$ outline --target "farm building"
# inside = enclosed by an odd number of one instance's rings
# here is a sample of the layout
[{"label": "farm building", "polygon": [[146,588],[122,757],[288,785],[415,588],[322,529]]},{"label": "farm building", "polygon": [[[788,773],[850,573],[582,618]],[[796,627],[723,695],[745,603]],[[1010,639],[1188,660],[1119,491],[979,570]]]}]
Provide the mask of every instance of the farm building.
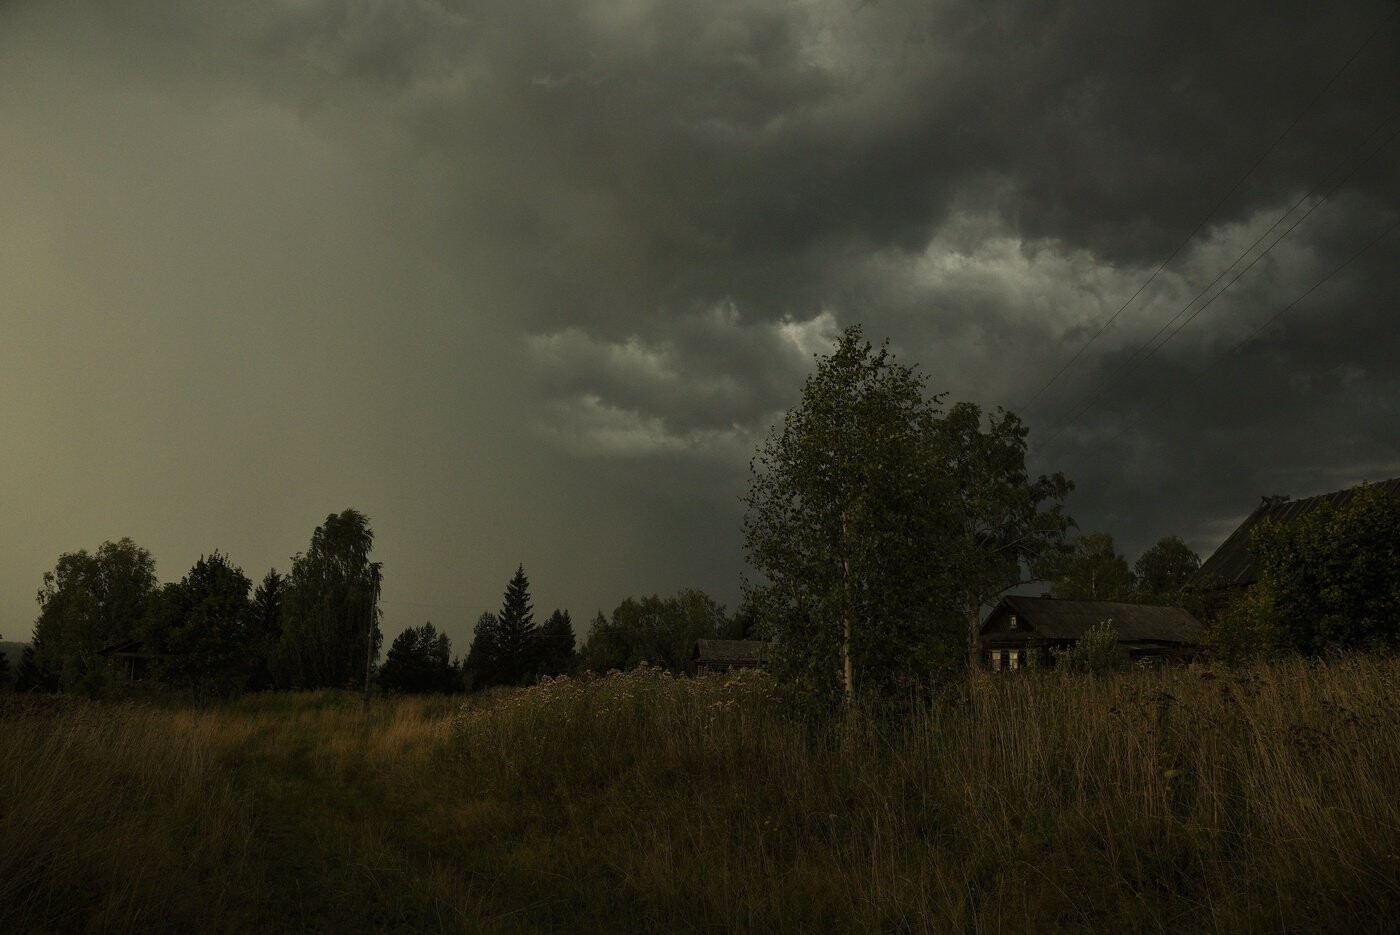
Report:
[{"label": "farm building", "polygon": [[[1226,606],[1232,598],[1246,590],[1259,580],[1259,571],[1250,552],[1251,538],[1255,529],[1265,521],[1290,525],[1325,504],[1337,509],[1349,503],[1360,488],[1355,487],[1324,494],[1295,500],[1285,496],[1265,496],[1260,503],[1202,565],[1186,584],[1186,589],[1199,594],[1208,615],[1214,615]],[[1400,497],[1400,477],[1370,485]]]},{"label": "farm building", "polygon": [[772,644],[764,641],[749,640],[699,639],[695,654],[695,670],[697,675],[722,673],[737,669],[765,667],[770,659]]},{"label": "farm building", "polygon": [[1118,636],[1119,649],[1128,660],[1146,663],[1189,660],[1198,655],[1203,638],[1203,626],[1189,613],[1181,608],[1119,602],[1066,600],[1043,597],[1006,596],[985,620],[980,631],[982,664],[994,671],[1034,667],[1054,667],[1055,653],[1072,647],[1091,629],[1109,620]]},{"label": "farm building", "polygon": [[148,652],[143,639],[129,639],[100,649],[98,654],[104,658],[110,671],[121,680],[132,682],[145,680],[151,673],[151,665],[153,661],[165,657],[160,654]]}]

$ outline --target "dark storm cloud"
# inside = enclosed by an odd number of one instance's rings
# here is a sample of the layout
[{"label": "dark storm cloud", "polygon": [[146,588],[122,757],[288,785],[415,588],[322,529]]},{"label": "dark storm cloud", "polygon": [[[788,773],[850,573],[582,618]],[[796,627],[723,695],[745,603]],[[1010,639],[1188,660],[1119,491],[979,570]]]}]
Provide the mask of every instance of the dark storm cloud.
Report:
[{"label": "dark storm cloud", "polygon": [[[1387,16],[1387,4],[948,3],[760,0],[476,3],[264,0],[246,4],[14,4],[0,10],[11,88],[2,117],[37,131],[10,144],[30,226],[82,228],[66,254],[38,236],[13,263],[35,282],[14,300],[91,309],[118,284],[146,330],[207,363],[222,345],[192,307],[220,308],[226,341],[243,326],[277,334],[278,361],[259,358],[258,394],[296,399],[304,424],[268,410],[278,434],[236,428],[238,446],[286,474],[275,446],[300,438],[305,450],[364,473],[362,487],[299,480],[286,500],[395,489],[383,509],[405,515],[394,546],[428,601],[461,600],[455,573],[416,542],[480,541],[462,560],[512,567],[529,553],[561,580],[559,601],[609,602],[605,595],[696,582],[733,595],[742,466],[771,421],[792,403],[811,358],[844,326],[859,321],[956,398],[1019,408],[1138,289]],[[1384,241],[1236,355],[1219,356],[1397,217],[1400,24],[1392,18],[1181,253],[1026,414],[1041,467],[1063,467],[1080,482],[1073,508],[1087,528],[1108,527],[1134,549],[1175,531],[1206,545],[1261,492],[1305,493],[1400,470],[1396,409],[1395,238]],[[1169,344],[1067,424],[1136,351],[1308,191],[1326,191],[1355,169],[1333,196]],[[576,548],[602,528],[617,552],[610,562]],[[190,375],[169,371],[149,395],[182,393]],[[360,389],[335,369],[346,358],[375,379]],[[336,447],[348,436],[374,448],[364,463]],[[464,585],[477,605],[499,585]],[[173,286],[151,288],[173,266]]]}]

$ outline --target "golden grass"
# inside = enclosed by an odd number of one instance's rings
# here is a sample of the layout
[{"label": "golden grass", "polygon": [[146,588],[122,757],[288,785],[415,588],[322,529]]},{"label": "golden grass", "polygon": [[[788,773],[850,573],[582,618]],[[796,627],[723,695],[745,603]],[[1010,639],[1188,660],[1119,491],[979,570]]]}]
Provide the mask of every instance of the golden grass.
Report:
[{"label": "golden grass", "polygon": [[209,711],[11,699],[0,710],[6,749],[0,780],[0,931],[940,931],[1034,929],[1193,931],[1396,930],[1400,918],[1400,661],[1358,657],[1317,665],[1284,663],[1236,672],[1135,672],[1104,679],[1047,674],[981,679],[965,693],[896,723],[859,715],[801,719],[764,677],[682,680],[651,671],[554,683],[475,698],[377,700],[367,720],[351,695],[262,695]]}]

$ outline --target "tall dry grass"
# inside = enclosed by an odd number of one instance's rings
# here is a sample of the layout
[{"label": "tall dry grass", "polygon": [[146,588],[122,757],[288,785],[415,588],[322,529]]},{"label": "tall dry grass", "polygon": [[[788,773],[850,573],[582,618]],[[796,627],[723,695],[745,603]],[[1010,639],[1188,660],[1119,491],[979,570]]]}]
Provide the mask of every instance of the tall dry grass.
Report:
[{"label": "tall dry grass", "polygon": [[897,722],[861,715],[804,718],[766,677],[677,679],[652,671],[552,683],[475,698],[378,700],[367,719],[347,694],[264,695],[208,711],[10,699],[0,709],[0,931],[678,931],[911,932],[1009,930],[1380,931],[1400,929],[1400,661],[1355,657],[1318,665],[1285,663],[1236,672],[1134,672],[1103,679],[1032,673],[980,680],[965,693]]},{"label": "tall dry grass", "polygon": [[548,684],[460,716],[457,731],[473,775],[500,797],[562,815],[568,842],[591,840],[572,867],[580,873],[588,850],[604,869],[608,892],[636,911],[616,921],[697,929],[932,931],[1028,928],[1187,930],[1392,930],[1400,925],[1400,691],[1400,663],[1353,657],[1318,666],[1295,661],[1232,674],[1188,671],[1134,672],[1106,679],[1057,675],[981,679],[961,702],[938,704],[896,724],[858,715],[810,724],[784,717],[764,680],[672,680],[657,672]]}]

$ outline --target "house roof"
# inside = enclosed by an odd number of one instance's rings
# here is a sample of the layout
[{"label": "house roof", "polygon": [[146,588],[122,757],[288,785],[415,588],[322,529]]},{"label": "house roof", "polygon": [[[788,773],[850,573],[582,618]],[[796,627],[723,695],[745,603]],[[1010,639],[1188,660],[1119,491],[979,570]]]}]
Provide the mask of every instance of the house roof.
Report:
[{"label": "house roof", "polygon": [[1037,635],[1052,639],[1081,639],[1088,630],[1110,619],[1120,642],[1150,641],[1184,643],[1200,643],[1203,638],[1203,626],[1183,608],[1118,602],[1069,600],[1011,595],[1005,597],[983,625],[983,633],[998,618],[1004,606],[1022,618]]},{"label": "house roof", "polygon": [[771,644],[763,641],[746,640],[701,639],[697,643],[696,655],[700,661],[719,663],[756,663],[768,659]]},{"label": "house roof", "polygon": [[[1216,550],[1187,581],[1186,588],[1196,590],[1209,590],[1253,584],[1259,576],[1257,567],[1249,551],[1253,530],[1266,521],[1284,524],[1291,524],[1326,503],[1337,509],[1350,502],[1361,487],[1359,486],[1296,500],[1266,498]],[[1381,489],[1394,496],[1400,496],[1400,478],[1373,483],[1371,487]]]}]

